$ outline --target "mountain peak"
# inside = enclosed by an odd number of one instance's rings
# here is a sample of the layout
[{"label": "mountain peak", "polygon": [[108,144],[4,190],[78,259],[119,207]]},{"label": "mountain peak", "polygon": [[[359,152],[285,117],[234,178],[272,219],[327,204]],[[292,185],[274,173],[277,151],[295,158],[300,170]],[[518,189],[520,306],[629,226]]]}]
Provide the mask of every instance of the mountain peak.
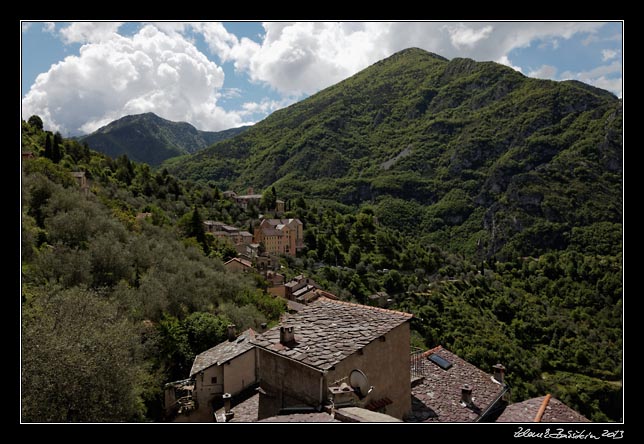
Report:
[{"label": "mountain peak", "polygon": [[114,121],[81,139],[87,142],[91,148],[113,157],[125,154],[132,160],[156,165],[171,157],[193,153],[214,143],[235,136],[249,127],[235,128],[218,132],[200,131],[187,122],[174,122],[163,118],[152,112],[147,112],[139,114],[128,115]]}]

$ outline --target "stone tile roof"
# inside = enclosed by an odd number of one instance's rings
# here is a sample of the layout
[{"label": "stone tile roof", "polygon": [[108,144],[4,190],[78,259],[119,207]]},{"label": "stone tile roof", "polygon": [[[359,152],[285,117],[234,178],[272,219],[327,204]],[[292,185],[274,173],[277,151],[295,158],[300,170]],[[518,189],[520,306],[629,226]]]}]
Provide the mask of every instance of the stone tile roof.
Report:
[{"label": "stone tile roof", "polygon": [[259,397],[259,393],[255,393],[255,394],[247,399],[236,405],[231,409],[234,413],[234,417],[230,422],[258,422]]},{"label": "stone tile roof", "polygon": [[516,422],[521,423],[534,422],[541,406],[545,403],[545,408],[542,416],[540,422],[560,422],[564,423],[577,422],[590,422],[590,420],[557,399],[549,396],[543,396],[508,405],[495,422]]},{"label": "stone tile roof", "polygon": [[251,342],[256,336],[256,332],[250,328],[243,332],[233,341],[228,340],[219,344],[212,348],[201,353],[195,357],[190,373],[190,377],[201,371],[214,365],[220,365],[251,349],[253,346]]},{"label": "stone tile roof", "polygon": [[[423,376],[421,382],[412,387],[412,413],[406,419],[410,422],[473,422],[505,391],[504,387],[493,380],[492,376],[447,350],[440,346],[423,353],[419,370]],[[461,404],[461,387],[467,383],[472,389],[473,407],[466,407]],[[436,364],[428,359],[433,353],[453,364],[449,369],[444,370]]]},{"label": "stone tile roof", "polygon": [[[321,297],[297,313],[284,317],[279,326],[275,327],[256,337],[253,342],[260,347],[324,371],[411,318],[412,314],[334,300],[325,297]],[[280,343],[280,326],[294,326],[295,341],[291,344],[285,345]]]},{"label": "stone tile roof", "polygon": [[324,412],[317,412],[313,413],[298,413],[285,415],[281,415],[267,418],[261,420],[258,422],[268,422],[291,423],[300,423],[305,422],[309,423],[332,422],[340,422],[328,413]]}]

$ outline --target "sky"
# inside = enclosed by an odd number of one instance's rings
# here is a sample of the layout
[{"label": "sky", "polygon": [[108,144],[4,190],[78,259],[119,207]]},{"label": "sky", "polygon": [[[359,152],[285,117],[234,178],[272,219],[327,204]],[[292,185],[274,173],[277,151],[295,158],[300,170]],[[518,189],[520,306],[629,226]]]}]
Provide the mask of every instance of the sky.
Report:
[{"label": "sky", "polygon": [[530,77],[557,80],[575,79],[608,90],[621,98],[623,81],[623,22],[222,22],[23,22],[21,40],[21,87],[23,120],[36,113],[42,118],[47,129],[71,136],[89,133],[125,115],[152,112],[168,120],[189,122],[200,130],[216,131],[258,122],[274,111],[301,100],[405,48],[418,47],[449,58],[465,57],[480,61],[493,61],[507,65]]}]

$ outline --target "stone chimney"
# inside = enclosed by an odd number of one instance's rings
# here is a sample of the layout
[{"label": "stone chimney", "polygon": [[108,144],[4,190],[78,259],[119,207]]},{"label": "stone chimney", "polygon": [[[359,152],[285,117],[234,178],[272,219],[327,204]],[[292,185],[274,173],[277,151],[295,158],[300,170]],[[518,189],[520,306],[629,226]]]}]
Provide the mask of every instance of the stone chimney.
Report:
[{"label": "stone chimney", "polygon": [[295,341],[294,334],[294,327],[292,326],[281,326],[280,329],[280,343],[286,345],[291,343]]},{"label": "stone chimney", "polygon": [[267,327],[267,323],[261,323],[260,326],[260,332],[262,333],[266,331]]},{"label": "stone chimney", "polygon": [[236,339],[236,326],[233,324],[229,324],[227,327],[227,337],[229,341],[232,341]]},{"label": "stone chimney", "polygon": [[470,407],[473,404],[472,399],[472,388],[469,384],[464,384],[461,388],[461,405]]},{"label": "stone chimney", "polygon": [[229,393],[224,393],[222,397],[224,401],[224,412],[225,422],[230,422],[234,417],[234,413],[231,409],[231,394]]},{"label": "stone chimney", "polygon": [[495,365],[494,364],[493,369],[494,373],[493,374],[494,379],[499,383],[502,384],[504,383],[504,376],[506,368],[501,364],[499,363]]}]

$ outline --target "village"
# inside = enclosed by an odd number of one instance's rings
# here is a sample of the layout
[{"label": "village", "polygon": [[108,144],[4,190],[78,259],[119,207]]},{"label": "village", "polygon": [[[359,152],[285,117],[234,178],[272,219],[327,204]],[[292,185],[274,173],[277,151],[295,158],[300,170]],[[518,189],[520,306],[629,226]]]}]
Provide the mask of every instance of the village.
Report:
[{"label": "village", "polygon": [[[234,325],[228,325],[227,340],[198,354],[186,379],[168,383],[165,387],[165,420],[172,422],[516,422],[590,422],[585,417],[549,394],[515,403],[510,402],[511,387],[505,377],[507,370],[500,362],[485,372],[440,345],[427,350],[418,349],[410,346],[410,325],[413,314],[386,309],[387,293],[371,295],[368,305],[346,302],[322,288],[313,279],[301,274],[288,281],[281,272],[280,257],[296,255],[304,246],[302,222],[297,218],[262,218],[252,232],[209,219],[203,222],[205,231],[235,247],[238,255],[225,262],[225,268],[235,272],[260,274],[268,283],[267,293],[284,299],[288,308],[278,324],[270,328],[263,323],[258,331],[250,328],[239,333]],[[259,202],[263,196],[250,192],[244,196],[227,190],[223,195],[244,209]],[[276,200],[274,211],[276,217],[284,213],[284,201]]]}]

